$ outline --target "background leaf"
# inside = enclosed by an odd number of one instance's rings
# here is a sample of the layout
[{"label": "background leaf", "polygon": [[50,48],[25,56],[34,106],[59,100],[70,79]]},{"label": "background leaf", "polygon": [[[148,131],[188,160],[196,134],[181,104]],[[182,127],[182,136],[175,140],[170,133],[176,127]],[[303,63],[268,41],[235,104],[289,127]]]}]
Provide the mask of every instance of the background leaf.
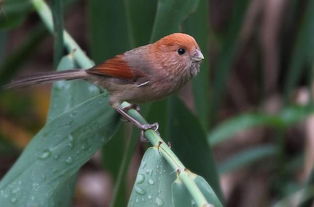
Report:
[{"label": "background leaf", "polygon": [[206,143],[206,136],[200,123],[192,113],[188,111],[181,101],[176,98],[172,98],[169,105],[168,126],[168,132],[166,137],[169,137],[169,141],[171,144],[173,150],[179,158],[185,165],[188,169],[205,178],[210,185],[221,200],[223,197],[220,188],[219,183],[219,179],[213,159],[212,154],[210,147]]}]

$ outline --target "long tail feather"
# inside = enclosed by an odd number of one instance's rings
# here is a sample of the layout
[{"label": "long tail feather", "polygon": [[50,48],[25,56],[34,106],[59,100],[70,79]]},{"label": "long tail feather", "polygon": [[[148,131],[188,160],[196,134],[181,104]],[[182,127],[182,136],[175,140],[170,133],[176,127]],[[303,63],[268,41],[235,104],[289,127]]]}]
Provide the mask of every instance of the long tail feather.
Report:
[{"label": "long tail feather", "polygon": [[59,80],[65,80],[82,79],[86,78],[87,73],[83,70],[67,70],[65,71],[49,72],[38,74],[37,74],[27,77],[21,79],[15,80],[3,86],[3,88],[9,89],[10,88],[19,88],[33,85],[38,84],[50,83]]}]

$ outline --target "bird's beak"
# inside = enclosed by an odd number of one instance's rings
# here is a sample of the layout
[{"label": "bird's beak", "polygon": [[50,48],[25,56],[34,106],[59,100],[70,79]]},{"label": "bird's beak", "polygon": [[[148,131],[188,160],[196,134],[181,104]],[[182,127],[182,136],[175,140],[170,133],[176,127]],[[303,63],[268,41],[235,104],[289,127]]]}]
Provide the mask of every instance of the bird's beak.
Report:
[{"label": "bird's beak", "polygon": [[192,61],[198,62],[203,60],[204,58],[204,57],[200,50],[198,49],[197,48],[192,57]]}]

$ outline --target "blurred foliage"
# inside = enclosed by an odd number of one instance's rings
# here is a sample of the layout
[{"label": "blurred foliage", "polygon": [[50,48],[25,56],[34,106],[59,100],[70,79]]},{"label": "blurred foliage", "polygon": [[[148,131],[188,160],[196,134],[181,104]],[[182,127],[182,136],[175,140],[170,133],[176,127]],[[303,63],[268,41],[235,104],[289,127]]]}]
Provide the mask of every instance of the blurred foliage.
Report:
[{"label": "blurred foliage", "polygon": [[[63,27],[71,27],[76,24],[83,25],[81,30],[69,32],[91,55],[91,59],[97,63],[132,48],[152,42],[169,33],[184,32],[193,35],[198,42],[206,58],[202,64],[200,73],[180,95],[180,99],[173,96],[166,100],[144,105],[142,111],[150,122],[159,121],[161,136],[168,141],[174,151],[187,168],[203,177],[196,176],[196,180],[209,200],[217,195],[227,206],[231,203],[238,206],[250,198],[249,182],[242,179],[236,183],[227,182],[228,194],[221,185],[229,175],[241,178],[248,175],[257,181],[262,178],[268,185],[255,185],[256,189],[265,187],[263,200],[253,200],[258,204],[273,203],[277,206],[289,205],[293,202],[305,207],[313,204],[313,139],[311,118],[313,113],[313,96],[314,0],[296,1],[277,1],[273,0],[257,1],[239,0],[235,1],[201,0],[153,0],[148,3],[144,0],[90,1],[50,1],[55,24],[53,38],[54,54],[39,46],[47,43],[47,31],[34,13],[32,2],[37,0],[0,0],[0,85],[25,72],[43,57],[37,53],[51,54],[44,63],[48,68],[59,63],[59,69],[79,67],[71,55],[76,51],[64,57]],[[154,147],[146,151],[135,181],[131,177],[135,163],[133,155],[143,155],[145,144],[137,142],[139,132],[123,125],[113,134],[120,124],[111,109],[107,106],[106,99],[99,89],[82,81],[57,82],[53,87],[47,123],[41,130],[44,111],[48,111],[45,102],[48,91],[32,89],[21,91],[0,91],[0,162],[17,153],[31,138],[38,131],[16,163],[0,182],[0,206],[16,206],[49,203],[50,206],[70,206],[79,169],[97,150],[101,148],[101,168],[109,173],[115,186],[111,190],[113,194],[112,206],[126,206],[129,199],[129,206],[147,205],[163,205],[175,195],[174,203],[178,206],[194,206],[193,202],[179,181],[172,183],[176,175],[160,157]],[[267,92],[268,79],[275,77],[275,89]],[[149,174],[144,163],[162,175]],[[267,55],[274,53],[275,60],[268,62]],[[138,193],[142,194],[145,189],[145,200],[139,200]],[[271,40],[276,43],[274,49],[267,47]],[[62,126],[70,120],[74,120],[70,127]],[[277,27],[270,30],[268,26],[276,23]],[[2,176],[12,163],[0,172]],[[112,139],[107,145],[103,145],[112,135]],[[82,114],[77,120],[72,118],[78,114]],[[266,19],[277,12],[278,16]],[[146,178],[141,184],[141,175]],[[164,171],[171,176],[163,176]],[[130,186],[134,186],[130,196]]]}]

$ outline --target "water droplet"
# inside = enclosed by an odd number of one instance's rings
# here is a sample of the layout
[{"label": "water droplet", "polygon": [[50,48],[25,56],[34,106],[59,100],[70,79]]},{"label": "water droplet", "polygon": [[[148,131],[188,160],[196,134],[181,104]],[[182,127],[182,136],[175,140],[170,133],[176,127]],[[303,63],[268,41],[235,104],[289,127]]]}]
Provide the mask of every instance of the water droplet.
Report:
[{"label": "water droplet", "polygon": [[71,133],[69,136],[68,134],[68,138],[71,143],[74,139]]},{"label": "water droplet", "polygon": [[52,157],[56,160],[60,159],[59,158],[59,155],[56,154]]},{"label": "water droplet", "polygon": [[148,195],[148,199],[151,199],[153,197],[150,195]]},{"label": "water droplet", "polygon": [[41,159],[46,159],[51,155],[51,151],[49,150],[44,150],[43,153],[38,157]]},{"label": "water droplet", "polygon": [[145,176],[142,174],[138,174],[137,178],[136,183],[139,184],[143,183],[145,179]]},{"label": "water droplet", "polygon": [[12,199],[11,197],[11,202],[14,203],[18,200],[16,199],[18,198],[14,197]]},{"label": "water droplet", "polygon": [[139,195],[144,195],[145,194],[145,190],[137,186],[135,186],[135,189],[136,193],[141,194]]},{"label": "water droplet", "polygon": [[81,148],[83,151],[86,150],[86,146],[87,145],[83,144],[82,143]]},{"label": "water droplet", "polygon": [[154,184],[154,180],[153,179],[149,179],[148,182],[149,184],[153,185]]},{"label": "water droplet", "polygon": [[68,143],[67,146],[71,149],[72,149],[74,145],[73,144],[72,142]]},{"label": "water droplet", "polygon": [[35,198],[34,196],[31,196],[31,199],[32,201],[36,199]]},{"label": "water droplet", "polygon": [[150,174],[151,175],[152,174],[152,170],[150,169],[146,169],[146,174]]},{"label": "water droplet", "polygon": [[20,188],[18,187],[13,189],[12,188],[11,193],[15,194],[19,192],[20,190]]},{"label": "water droplet", "polygon": [[38,190],[39,186],[39,184],[37,183],[33,183],[32,186],[34,190]]},{"label": "water droplet", "polygon": [[89,92],[91,93],[95,93],[99,91],[99,89],[94,85],[90,85],[88,88]]},{"label": "water droplet", "polygon": [[137,204],[139,201],[139,199],[137,197],[135,201]]},{"label": "water droplet", "polygon": [[69,157],[64,161],[69,164],[72,163],[73,160],[71,156]]},{"label": "water droplet", "polygon": [[192,206],[196,206],[196,202],[193,200],[191,200],[191,204]]},{"label": "water droplet", "polygon": [[157,205],[157,206],[161,206],[165,203],[158,197],[156,197],[155,201]]}]

